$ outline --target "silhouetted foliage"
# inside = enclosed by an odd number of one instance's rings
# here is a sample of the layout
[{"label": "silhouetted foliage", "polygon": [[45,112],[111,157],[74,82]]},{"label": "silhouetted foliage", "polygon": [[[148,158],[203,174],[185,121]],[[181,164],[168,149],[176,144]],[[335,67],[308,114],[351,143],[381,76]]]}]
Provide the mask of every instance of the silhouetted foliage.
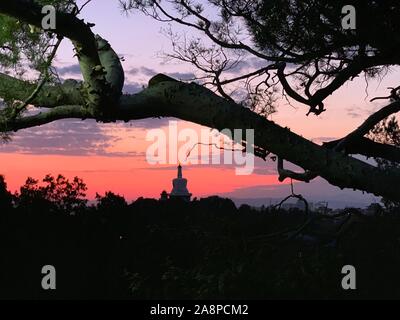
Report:
[{"label": "silhouetted foliage", "polygon": [[[379,123],[375,127],[370,133],[371,138],[377,142],[389,144],[395,146],[400,147],[400,128],[396,117],[392,116]],[[385,169],[389,169],[400,168],[400,164],[397,162],[391,161],[381,158],[376,158],[377,166]],[[400,207],[400,201],[391,201],[387,199],[381,200],[388,209],[393,209],[398,210]]]},{"label": "silhouetted foliage", "polygon": [[37,184],[39,181],[29,177],[20,189],[20,193],[17,197],[20,206],[25,206],[27,207],[36,205],[42,203],[49,203],[59,210],[63,210],[72,214],[76,213],[76,211],[84,207],[87,201],[85,198],[87,187],[80,178],[76,177],[71,182],[62,175],[58,175],[56,178],[50,175],[46,175],[42,181],[42,185]]},{"label": "silhouetted foliage", "polygon": [[[107,191],[104,196],[96,195],[97,204],[87,205],[83,197],[85,186],[81,179],[76,178],[71,182],[64,177],[46,176],[43,186],[30,177],[11,203],[11,194],[7,191],[4,179],[0,177],[0,251],[0,298],[111,298],[132,299],[177,298],[200,299],[233,298],[367,298],[400,297],[400,278],[398,271],[400,264],[400,217],[393,212],[385,212],[379,207],[380,214],[358,218],[359,210],[347,209],[357,215],[357,222],[347,225],[347,230],[339,237],[322,231],[329,229],[321,222],[312,224],[306,234],[287,241],[275,233],[298,226],[305,221],[305,213],[297,209],[277,210],[272,207],[257,209],[244,204],[238,209],[231,200],[213,197],[187,202],[177,200],[167,201],[140,198],[129,205],[122,196]],[[357,290],[352,292],[342,290],[340,285],[342,277],[341,269],[346,263],[357,267]],[[54,265],[57,272],[57,291],[46,291],[41,288],[41,268],[45,265]]]},{"label": "silhouetted foliage", "polygon": [[12,197],[11,193],[7,190],[7,185],[6,183],[3,175],[0,175],[0,212],[6,212],[11,209],[12,205]]}]

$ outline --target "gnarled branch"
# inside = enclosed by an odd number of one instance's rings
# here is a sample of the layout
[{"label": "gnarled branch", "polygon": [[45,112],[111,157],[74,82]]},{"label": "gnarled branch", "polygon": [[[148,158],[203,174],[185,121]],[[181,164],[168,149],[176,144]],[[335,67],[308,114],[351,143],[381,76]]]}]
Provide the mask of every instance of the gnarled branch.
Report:
[{"label": "gnarled branch", "polygon": [[[327,180],[328,182],[341,188],[350,188],[364,191],[395,200],[400,198],[400,188],[393,188],[400,182],[400,173],[397,169],[383,170],[346,155],[316,144],[235,103],[226,100],[207,89],[194,83],[189,84],[176,81],[169,81],[166,76],[164,81],[156,82],[136,95],[123,95],[117,105],[113,106],[114,114],[113,120],[122,120],[127,121],[152,117],[174,117],[220,130],[225,129],[254,129],[255,137],[255,146],[267,150],[292,163],[316,174]],[[42,124],[59,119],[73,117],[99,119],[93,114],[80,107],[73,107],[73,113],[69,113],[65,108],[60,109],[49,115],[42,114],[39,121],[33,118],[19,120],[12,129],[17,130],[21,128]]]},{"label": "gnarled branch", "polygon": [[347,145],[351,145],[355,141],[361,138],[374,128],[376,124],[383,120],[392,114],[400,111],[400,101],[395,101],[390,104],[382,108],[378,111],[369,116],[358,128],[349,134],[345,137],[336,145],[335,150],[339,151],[345,149]]}]

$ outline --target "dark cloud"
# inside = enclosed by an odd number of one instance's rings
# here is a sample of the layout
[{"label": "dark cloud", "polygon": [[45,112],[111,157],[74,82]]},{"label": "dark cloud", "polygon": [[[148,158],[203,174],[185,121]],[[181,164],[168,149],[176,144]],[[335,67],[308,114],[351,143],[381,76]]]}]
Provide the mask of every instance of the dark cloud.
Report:
[{"label": "dark cloud", "polygon": [[348,114],[347,115],[351,117],[352,118],[358,118],[362,116],[361,114],[356,112],[350,111],[346,113]]},{"label": "dark cloud", "polygon": [[67,74],[72,75],[81,75],[81,72],[79,64],[74,64],[72,65],[67,66],[63,67],[60,67],[56,68],[57,71],[60,76],[63,76]]},{"label": "dark cloud", "polygon": [[346,108],[347,115],[353,118],[358,118],[367,116],[372,112],[358,106],[351,106]]},{"label": "dark cloud", "polygon": [[140,73],[140,68],[131,68],[130,70],[126,71],[126,73],[131,75],[135,75],[139,73]]},{"label": "dark cloud", "polygon": [[148,77],[152,77],[157,74],[159,73],[163,73],[173,78],[184,81],[187,81],[192,79],[195,78],[195,74],[191,72],[164,72],[158,71],[154,69],[146,67],[140,67],[138,68],[134,67],[132,68],[126,72],[129,75],[135,76],[138,75],[143,75]]},{"label": "dark cloud", "polygon": [[234,74],[239,74],[246,70],[248,70],[252,66],[250,62],[246,60],[241,60],[243,61],[239,61],[235,66],[228,70],[230,71],[227,72]]},{"label": "dark cloud", "polygon": [[188,81],[194,79],[196,77],[194,73],[188,72],[186,73],[175,72],[171,73],[167,73],[165,74],[173,78],[183,81]]},{"label": "dark cloud", "polygon": [[146,129],[151,129],[163,127],[168,125],[169,121],[174,120],[173,118],[146,118],[148,119],[134,120],[127,123],[120,123],[125,127],[139,128]]},{"label": "dark cloud", "polygon": [[[128,75],[133,75],[131,76],[139,75],[143,75],[147,77],[151,77],[161,72],[151,68],[145,67],[141,67],[139,68],[132,68],[125,73]],[[71,75],[76,76],[81,75],[81,72],[79,64],[68,65],[70,66],[61,67],[57,67],[57,71],[60,76]],[[175,78],[179,80],[186,81],[195,78],[194,73],[190,72],[170,72],[165,74],[171,77]],[[125,87],[132,92],[132,88],[136,92],[141,89],[142,89],[142,85],[136,83],[131,84],[126,84]]]},{"label": "dark cloud", "polygon": [[265,67],[271,63],[271,62],[267,61],[263,59],[253,57],[251,58],[239,61],[234,68],[231,69],[227,72],[237,75],[245,74],[245,73],[257,70],[258,69]]},{"label": "dark cloud", "polygon": [[160,72],[157,72],[156,70],[149,68],[145,67],[141,67],[140,69],[140,73],[147,76],[151,77]]},{"label": "dark cloud", "polygon": [[0,152],[5,153],[14,152],[28,154],[46,154],[73,155],[84,155],[88,156],[92,155],[113,156],[140,156],[135,152],[109,152],[105,150],[119,140],[119,138],[105,133],[95,121],[89,120],[84,121],[72,120],[61,120],[39,127],[31,128],[20,131],[13,136],[11,143],[0,145]]},{"label": "dark cloud", "polygon": [[265,67],[273,62],[262,59],[254,57],[250,59],[249,58],[252,67],[256,69],[259,69]]},{"label": "dark cloud", "polygon": [[142,85],[138,83],[129,83],[124,85],[123,92],[130,94],[132,94],[140,92],[142,89],[143,91],[143,85]]},{"label": "dark cloud", "polygon": [[148,118],[150,119],[137,120],[126,123],[121,121],[114,124],[102,124],[92,120],[87,120],[83,121],[71,119],[57,121],[38,127],[21,130],[12,135],[12,141],[6,144],[0,144],[0,153],[46,154],[52,154],[76,156],[108,156],[112,157],[121,156],[144,156],[146,154],[134,151],[134,145],[132,145],[132,151],[124,152],[111,152],[107,150],[122,138],[112,135],[112,130],[101,130],[106,126],[110,127],[114,126],[122,128],[130,128],[151,129],[166,126],[172,118]]}]

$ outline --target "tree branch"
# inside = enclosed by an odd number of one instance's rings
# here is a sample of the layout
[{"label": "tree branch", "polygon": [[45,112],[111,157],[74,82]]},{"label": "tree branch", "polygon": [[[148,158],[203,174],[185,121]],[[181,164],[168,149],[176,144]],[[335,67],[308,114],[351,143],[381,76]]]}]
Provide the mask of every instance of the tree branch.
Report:
[{"label": "tree branch", "polygon": [[283,162],[284,160],[280,157],[278,157],[278,163],[277,167],[279,176],[278,180],[282,183],[285,179],[290,178],[294,180],[301,181],[308,183],[312,180],[318,176],[318,174],[316,174],[310,171],[306,171],[303,173],[298,173],[284,168]]},{"label": "tree branch", "polygon": [[66,106],[59,106],[51,109],[47,112],[41,112],[37,114],[30,116],[26,116],[5,124],[4,128],[8,131],[17,131],[21,129],[24,129],[42,125],[58,120],[69,118],[78,118],[83,120],[87,118],[93,118],[93,114],[89,112],[88,109],[78,105],[68,105]]},{"label": "tree branch", "polygon": [[[375,142],[365,137],[361,137],[353,141],[345,146],[343,150],[346,154],[357,154],[362,155],[367,157],[378,158],[382,158],[391,161],[400,163],[400,148],[392,145]],[[324,142],[322,145],[330,149],[334,149],[343,139],[341,139],[328,142]]]},{"label": "tree branch", "polygon": [[[115,102],[119,96],[120,91],[116,93],[110,86],[106,79],[106,73],[102,65],[98,50],[98,42],[90,28],[90,25],[79,19],[73,13],[57,12],[56,17],[57,25],[56,29],[52,31],[59,35],[70,39],[74,45],[85,84],[83,88],[85,92],[85,104],[95,110],[104,112],[104,109],[111,103]],[[41,7],[33,1],[17,0],[2,0],[0,3],[0,13],[8,15],[40,28],[42,27],[42,22],[43,16],[41,12]]]},{"label": "tree branch", "polygon": [[342,139],[340,141],[336,146],[334,150],[339,151],[345,149],[347,145],[351,145],[355,141],[361,138],[374,128],[376,124],[383,120],[392,114],[400,111],[400,101],[395,101],[390,104],[382,108],[378,111],[374,113],[370,116],[355,130]]},{"label": "tree branch", "polygon": [[39,93],[40,91],[48,80],[49,75],[48,74],[48,70],[50,66],[63,39],[63,37],[59,36],[56,43],[53,48],[53,49],[48,58],[44,67],[44,74],[41,75],[42,77],[35,89],[27,99],[19,105],[12,109],[13,113],[11,117],[13,121],[17,116],[19,114],[34,100]]},{"label": "tree branch", "polygon": [[350,188],[365,191],[391,199],[400,199],[400,188],[394,188],[400,181],[400,172],[396,170],[382,170],[359,160],[316,144],[239,105],[235,104],[216,95],[209,90],[194,83],[189,84],[173,81],[165,81],[156,84],[135,95],[123,96],[120,103],[118,119],[127,120],[158,116],[166,116],[175,117],[220,130],[225,129],[254,129],[255,135],[255,145],[312,172],[322,177],[332,184],[342,188]]},{"label": "tree branch", "polygon": [[[220,130],[225,129],[253,129],[255,136],[254,145],[258,148],[271,152],[288,161],[307,170],[319,175],[333,185],[343,188],[350,188],[364,191],[393,200],[400,199],[400,189],[395,187],[400,183],[400,170],[383,170],[346,155],[316,144],[239,105],[225,99],[215,94],[211,91],[194,83],[187,84],[165,77],[155,76],[162,81],[149,81],[149,87],[137,94],[122,96],[118,105],[112,108],[114,111],[112,120],[122,120],[127,121],[152,117],[174,117]],[[93,118],[99,120],[96,114],[91,113],[88,109],[78,106],[55,107],[50,112],[20,119],[16,123],[9,126],[13,130],[39,125],[60,119],[73,117],[78,118]]]}]

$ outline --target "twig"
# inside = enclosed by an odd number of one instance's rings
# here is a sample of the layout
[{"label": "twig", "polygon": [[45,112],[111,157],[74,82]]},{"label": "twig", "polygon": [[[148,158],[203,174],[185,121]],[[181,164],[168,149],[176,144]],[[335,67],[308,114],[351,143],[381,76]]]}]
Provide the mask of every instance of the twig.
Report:
[{"label": "twig", "polygon": [[391,87],[387,88],[390,89],[391,89],[390,94],[390,95],[383,97],[376,97],[370,100],[370,102],[372,102],[376,100],[390,99],[397,100],[400,98],[399,95],[398,91],[400,90],[400,86],[399,86],[395,88]]},{"label": "twig", "polygon": [[246,150],[246,148],[241,149],[227,148],[219,146],[215,143],[206,143],[198,142],[197,144],[196,142],[188,152],[186,156],[186,158],[188,158],[193,150],[197,145],[201,145],[212,146],[216,147],[217,149],[229,151],[240,151],[245,152]]},{"label": "twig", "polygon": [[45,67],[44,74],[43,78],[41,79],[35,89],[27,99],[18,106],[15,107],[12,114],[11,119],[14,120],[18,115],[20,113],[28,106],[33,99],[35,99],[38,94],[48,79],[48,69],[50,66],[62,41],[64,37],[58,37],[57,40],[56,44],[55,44],[51,53],[44,67]]},{"label": "twig", "polygon": [[310,217],[309,210],[309,205],[306,199],[302,195],[294,193],[293,181],[291,181],[291,194],[285,198],[277,204],[272,208],[280,210],[282,205],[286,201],[291,198],[296,198],[304,202],[305,208],[306,219],[302,224],[298,225],[293,228],[283,230],[264,235],[253,237],[249,239],[250,242],[260,240],[278,237],[280,236],[287,235],[284,241],[288,241],[294,238],[304,230],[314,219],[313,217]]}]

